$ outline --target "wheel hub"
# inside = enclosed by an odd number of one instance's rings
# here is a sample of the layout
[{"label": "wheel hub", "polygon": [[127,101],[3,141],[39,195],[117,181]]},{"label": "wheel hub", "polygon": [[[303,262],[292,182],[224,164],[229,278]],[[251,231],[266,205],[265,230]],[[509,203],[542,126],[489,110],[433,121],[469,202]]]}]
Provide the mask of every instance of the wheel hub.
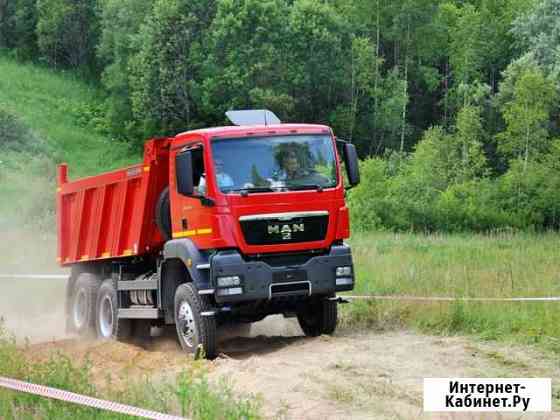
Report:
[{"label": "wheel hub", "polygon": [[75,327],[78,329],[82,328],[86,321],[87,313],[87,302],[85,290],[79,289],[75,297],[73,311],[73,318]]},{"label": "wheel hub", "polygon": [[101,303],[99,311],[99,325],[101,334],[103,338],[108,338],[112,336],[113,330],[113,321],[114,323],[113,308],[112,301],[110,296],[104,296]]},{"label": "wheel hub", "polygon": [[193,340],[195,336],[196,332],[196,324],[192,309],[188,302],[182,302],[179,308],[178,319],[180,323],[180,332],[183,339],[187,345],[192,348],[194,345]]}]

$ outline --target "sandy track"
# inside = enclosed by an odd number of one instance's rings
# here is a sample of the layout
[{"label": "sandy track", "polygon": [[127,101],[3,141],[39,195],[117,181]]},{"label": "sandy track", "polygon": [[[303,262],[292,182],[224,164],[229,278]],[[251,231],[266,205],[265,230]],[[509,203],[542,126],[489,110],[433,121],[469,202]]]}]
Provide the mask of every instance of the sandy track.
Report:
[{"label": "sandy track", "polygon": [[[422,411],[422,378],[427,377],[552,377],[557,402],[560,398],[560,363],[551,357],[526,347],[518,347],[497,343],[483,343],[469,338],[428,336],[405,331],[387,332],[363,332],[339,331],[335,337],[304,338],[295,320],[285,320],[280,317],[270,317],[262,322],[253,325],[250,334],[239,330],[222,330],[220,349],[224,356],[207,364],[211,379],[217,381],[225,377],[239,393],[255,395],[262,399],[264,415],[271,418],[304,419],[378,419],[397,419],[428,418]],[[76,361],[90,359],[95,382],[103,386],[110,373],[112,386],[119,386],[126,377],[139,378],[147,374],[152,380],[175,375],[188,367],[191,361],[179,348],[173,327],[164,330],[160,337],[134,344],[109,343],[63,338],[64,318],[62,300],[65,282],[9,282],[7,292],[0,296],[0,316],[7,316],[7,325],[19,338],[30,337],[31,344],[24,349],[33,359],[46,359],[51,352],[63,352]],[[462,416],[470,419],[505,418],[520,418],[516,416],[485,416]],[[522,418],[560,418],[552,416],[526,416]],[[435,418],[458,418],[447,416],[439,416]]]},{"label": "sandy track", "polygon": [[[304,338],[294,321],[272,317],[253,326],[251,334],[235,337],[236,333],[221,332],[221,348],[223,355],[208,365],[211,380],[227,379],[240,394],[252,394],[262,399],[264,414],[270,418],[305,419],[366,419],[459,418],[454,416],[428,416],[422,413],[422,378],[427,377],[553,377],[553,384],[560,378],[559,362],[532,349],[480,342],[461,337],[439,337],[422,335],[407,331],[378,333],[341,331],[334,337]],[[175,339],[173,329],[168,329],[159,337],[137,344],[86,342],[73,339],[31,345],[27,350],[37,358],[44,358],[52,351],[61,351],[70,355],[75,360],[89,358],[93,364],[93,375],[99,383],[104,382],[109,371],[113,375],[113,387],[119,383],[118,377],[148,375],[152,377],[171,376],[183,370],[191,361],[181,351]],[[485,416],[462,416],[469,419],[496,418],[521,418],[517,416]],[[523,418],[560,418],[551,416],[523,416]]]}]

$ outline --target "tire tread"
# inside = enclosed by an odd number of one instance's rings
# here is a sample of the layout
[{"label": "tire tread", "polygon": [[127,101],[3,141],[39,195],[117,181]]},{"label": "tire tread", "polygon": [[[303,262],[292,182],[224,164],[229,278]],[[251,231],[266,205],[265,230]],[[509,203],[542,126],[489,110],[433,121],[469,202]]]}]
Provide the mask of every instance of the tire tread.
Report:
[{"label": "tire tread", "polygon": [[[214,317],[202,316],[199,313],[212,310],[212,305],[210,299],[206,296],[202,295],[198,295],[196,289],[192,283],[184,283],[178,287],[175,296],[175,315],[176,317],[178,304],[183,297],[187,299],[191,305],[192,309],[197,320],[199,342],[202,346],[206,359],[214,359],[217,355],[217,343],[216,336],[217,334],[216,321]],[[181,339],[179,339],[183,348],[187,351]],[[198,349],[194,349],[195,355]],[[179,336],[179,331],[177,326],[177,332]]]},{"label": "tire tread", "polygon": [[[79,275],[74,286],[74,289],[72,293],[72,303],[70,307],[70,313],[68,314],[73,331],[77,332],[80,336],[86,336],[93,335],[96,327],[96,307],[98,290],[99,290],[101,282],[97,276],[92,273],[84,272]],[[73,323],[74,300],[80,287],[84,288],[88,307],[86,323],[85,321],[83,328],[78,329]]]}]

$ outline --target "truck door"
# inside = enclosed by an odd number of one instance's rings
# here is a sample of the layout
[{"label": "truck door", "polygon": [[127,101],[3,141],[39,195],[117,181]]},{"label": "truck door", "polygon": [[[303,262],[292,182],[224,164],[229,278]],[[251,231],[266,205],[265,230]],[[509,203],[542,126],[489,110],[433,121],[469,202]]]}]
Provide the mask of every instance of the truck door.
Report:
[{"label": "truck door", "polygon": [[[205,205],[201,197],[208,197],[208,182],[206,172],[207,166],[204,147],[201,143],[196,143],[185,147],[177,151],[170,161],[170,188],[172,224],[172,235],[173,239],[186,238],[191,238],[199,247],[206,237],[210,237],[212,232],[212,221],[211,208]],[[187,196],[180,194],[177,190],[175,157],[177,153],[187,152],[191,153],[192,159],[194,192],[194,196]]]}]

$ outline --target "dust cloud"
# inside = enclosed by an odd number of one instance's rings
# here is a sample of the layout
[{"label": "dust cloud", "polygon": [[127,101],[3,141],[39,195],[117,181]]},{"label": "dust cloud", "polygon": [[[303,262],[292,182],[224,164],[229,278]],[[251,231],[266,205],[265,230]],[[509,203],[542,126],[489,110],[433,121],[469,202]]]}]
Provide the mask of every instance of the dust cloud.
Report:
[{"label": "dust cloud", "polygon": [[[3,325],[8,332],[14,335],[18,343],[28,342],[33,343],[65,338],[65,320],[64,315],[65,289],[66,279],[37,279],[7,278],[1,277],[0,282],[0,317],[3,321]],[[0,274],[68,274],[57,266],[55,259],[56,251],[56,236],[52,233],[36,232],[29,228],[18,226],[8,228],[4,224],[0,230]]]}]

